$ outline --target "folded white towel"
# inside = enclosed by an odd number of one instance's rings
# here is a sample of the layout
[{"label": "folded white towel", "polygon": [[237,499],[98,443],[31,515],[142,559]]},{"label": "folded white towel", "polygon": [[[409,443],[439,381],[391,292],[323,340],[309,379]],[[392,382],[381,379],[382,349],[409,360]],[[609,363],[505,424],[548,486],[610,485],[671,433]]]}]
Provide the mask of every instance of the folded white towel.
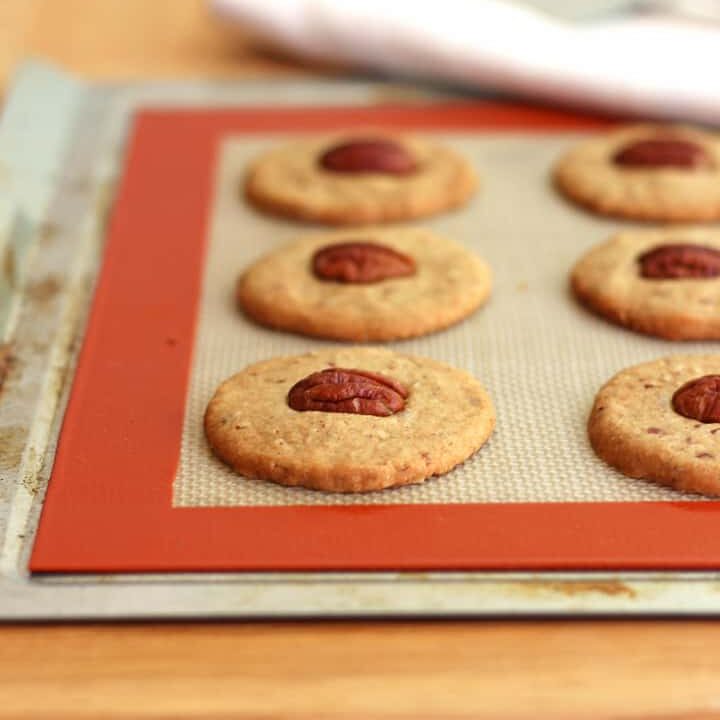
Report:
[{"label": "folded white towel", "polygon": [[216,12],[239,23],[275,45],[307,57],[334,60],[403,75],[441,79],[472,87],[626,114],[684,119],[720,124],[720,27],[647,15],[611,17],[599,22],[568,23],[522,6],[494,0],[224,0],[210,0]]}]

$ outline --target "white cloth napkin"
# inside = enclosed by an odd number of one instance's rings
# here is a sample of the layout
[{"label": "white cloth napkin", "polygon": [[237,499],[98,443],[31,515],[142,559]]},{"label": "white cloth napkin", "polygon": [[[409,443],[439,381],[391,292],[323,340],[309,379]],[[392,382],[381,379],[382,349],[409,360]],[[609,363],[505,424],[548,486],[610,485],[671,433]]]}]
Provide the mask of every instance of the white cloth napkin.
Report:
[{"label": "white cloth napkin", "polygon": [[236,22],[272,44],[304,57],[333,60],[400,75],[439,79],[477,88],[612,112],[642,116],[673,118],[720,124],[720,26],[648,15],[610,16],[595,22],[569,23],[523,6],[492,0],[210,0],[215,11],[223,17]]}]

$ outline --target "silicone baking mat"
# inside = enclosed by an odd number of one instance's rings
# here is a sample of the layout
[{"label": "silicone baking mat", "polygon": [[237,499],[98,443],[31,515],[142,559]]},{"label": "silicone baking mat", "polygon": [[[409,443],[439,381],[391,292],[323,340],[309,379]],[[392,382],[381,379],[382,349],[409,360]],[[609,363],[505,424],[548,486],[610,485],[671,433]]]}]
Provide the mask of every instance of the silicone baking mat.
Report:
[{"label": "silicone baking mat", "polygon": [[[585,118],[485,104],[410,108],[148,112],[138,116],[125,177],[114,215],[100,281],[63,428],[30,568],[39,571],[248,570],[266,569],[605,569],[717,567],[720,556],[720,540],[714,528],[719,505],[622,477],[595,459],[585,439],[584,422],[596,389],[623,366],[672,352],[675,346],[614,328],[580,310],[566,293],[567,270],[578,255],[619,227],[575,210],[553,193],[547,171],[560,152],[578,137],[574,132],[600,124]],[[477,164],[484,186],[468,208],[424,223],[480,252],[494,268],[495,287],[491,303],[471,319],[440,334],[392,345],[398,350],[432,356],[472,370],[487,385],[498,407],[498,429],[486,449],[449,475],[415,487],[349,497],[279,487],[234,476],[209,454],[202,437],[201,412],[217,383],[250,362],[274,355],[307,351],[324,343],[256,327],[237,314],[231,296],[237,272],[256,256],[311,229],[259,215],[239,201],[238,186],[249,157],[291,134],[367,126],[401,127],[440,136]]]},{"label": "silicone baking mat", "polygon": [[[612,471],[594,455],[586,440],[585,420],[598,387],[620,368],[666,353],[668,345],[626,332],[587,315],[566,293],[568,269],[583,250],[615,230],[615,224],[572,211],[548,184],[549,167],[578,136],[505,133],[460,134],[434,132],[434,138],[454,147],[483,173],[483,190],[461,211],[422,222],[424,226],[455,238],[487,259],[494,271],[494,292],[488,306],[450,329],[421,338],[389,344],[398,351],[432,357],[472,371],[490,389],[500,420],[493,438],[481,452],[446,476],[417,485],[371,493],[348,495],[285,487],[258,480],[240,478],[212,455],[205,440],[202,419],[207,402],[221,381],[251,363],[278,355],[300,354],[329,343],[267,330],[242,317],[232,300],[238,272],[262,254],[312,230],[293,223],[275,221],[238,202],[238,181],[251,160],[265,149],[288,139],[280,136],[269,139],[228,138],[220,146],[196,345],[183,433],[179,472],[174,484],[174,506],[380,505],[418,503],[589,502],[697,499],[658,485],[634,480]],[[348,238],[368,232],[351,229]]]}]

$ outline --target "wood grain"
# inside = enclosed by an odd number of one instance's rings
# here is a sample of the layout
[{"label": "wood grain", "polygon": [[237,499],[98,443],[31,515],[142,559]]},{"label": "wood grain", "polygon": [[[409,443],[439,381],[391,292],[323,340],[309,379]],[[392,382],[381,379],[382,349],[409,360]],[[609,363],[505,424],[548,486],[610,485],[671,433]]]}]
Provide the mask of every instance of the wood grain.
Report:
[{"label": "wood grain", "polygon": [[[0,627],[0,718],[34,718],[319,718],[340,717],[368,720],[375,718],[640,718],[686,720],[716,717],[720,708],[720,623],[669,622],[508,622],[386,623],[46,625]],[[314,69],[258,51],[246,34],[226,31],[210,18],[202,0],[0,0],[0,89],[21,57],[31,55],[47,58],[86,78],[126,78],[239,77],[267,74],[306,74]]]},{"label": "wood grain", "polygon": [[88,79],[187,78],[211,77],[228,79],[271,74],[303,75],[313,71],[331,72],[328,66],[302,64],[266,51],[261,51],[251,37],[240,29],[229,28],[211,15],[206,0],[0,0],[0,89],[5,88],[13,69],[23,57],[36,57],[49,60],[70,71]]},{"label": "wood grain", "polygon": [[12,627],[2,630],[0,716],[99,718],[236,718],[359,718],[556,718],[709,718],[720,705],[720,625],[709,622],[594,622],[517,622],[237,624]]}]

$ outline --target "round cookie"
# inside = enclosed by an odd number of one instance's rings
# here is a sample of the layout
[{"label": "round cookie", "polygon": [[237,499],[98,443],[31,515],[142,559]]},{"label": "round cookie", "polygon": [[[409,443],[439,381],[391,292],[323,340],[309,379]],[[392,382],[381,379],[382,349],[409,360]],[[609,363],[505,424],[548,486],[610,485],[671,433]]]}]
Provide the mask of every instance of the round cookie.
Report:
[{"label": "round cookie", "polygon": [[[246,180],[246,195],[253,204],[266,211],[296,219],[332,224],[368,224],[406,220],[439,213],[465,204],[476,189],[477,178],[472,166],[452,149],[433,141],[403,135],[375,134],[369,139],[364,134],[305,139],[270,150],[258,158],[249,169]],[[375,151],[364,153],[375,162],[363,166],[358,161],[359,153],[337,153],[329,158],[339,157],[340,161],[324,166],[322,161],[333,149],[346,147],[353,142],[369,144],[374,143]],[[389,172],[375,170],[357,171],[357,167],[386,166]],[[381,150],[385,144],[396,148],[394,152]],[[353,171],[341,171],[343,164]]]},{"label": "round cookie", "polygon": [[[491,271],[484,261],[455,242],[422,228],[394,227],[339,231],[306,237],[264,256],[240,276],[237,288],[237,299],[246,314],[261,324],[317,337],[361,341],[380,341],[412,337],[441,329],[459,321],[474,311],[488,298],[491,287]],[[318,277],[315,273],[313,258],[323,248],[349,243],[378,245],[400,254],[414,264],[414,273],[369,282],[346,282]]]},{"label": "round cookie", "polygon": [[720,339],[720,231],[692,228],[670,228],[657,230],[623,232],[593,248],[578,261],[571,273],[571,285],[575,294],[585,305],[614,322],[640,332],[673,340]]},{"label": "round cookie", "polygon": [[[674,409],[678,390],[697,378],[720,373],[720,356],[674,356],[642,364],[623,370],[612,378],[598,393],[588,423],[589,439],[597,455],[609,464],[630,477],[652,480],[682,490],[714,495],[720,494],[720,422],[703,422],[693,417],[687,417]],[[705,398],[711,405],[720,398],[720,377],[716,386],[713,380]],[[684,388],[685,402],[678,405],[684,411],[697,411],[699,406],[687,403],[688,388]],[[707,412],[710,405],[702,404]]]},{"label": "round cookie", "polygon": [[[242,475],[320,490],[339,492],[362,492],[419,482],[446,473],[477,451],[489,438],[495,423],[494,408],[485,390],[470,374],[433,360],[399,354],[386,349],[353,347],[326,350],[293,357],[276,358],[249,366],[220,385],[207,408],[204,421],[207,439],[216,455]],[[404,409],[385,416],[315,410],[299,411],[288,405],[288,394],[302,379],[329,368],[344,368],[379,374],[405,388]],[[368,395],[345,382],[343,398]]]},{"label": "round cookie", "polygon": [[559,189],[571,199],[599,213],[641,220],[668,221],[710,221],[720,218],[720,138],[712,133],[688,127],[640,124],[620,128],[605,135],[594,137],[572,148],[558,163],[555,169],[554,178]]}]

